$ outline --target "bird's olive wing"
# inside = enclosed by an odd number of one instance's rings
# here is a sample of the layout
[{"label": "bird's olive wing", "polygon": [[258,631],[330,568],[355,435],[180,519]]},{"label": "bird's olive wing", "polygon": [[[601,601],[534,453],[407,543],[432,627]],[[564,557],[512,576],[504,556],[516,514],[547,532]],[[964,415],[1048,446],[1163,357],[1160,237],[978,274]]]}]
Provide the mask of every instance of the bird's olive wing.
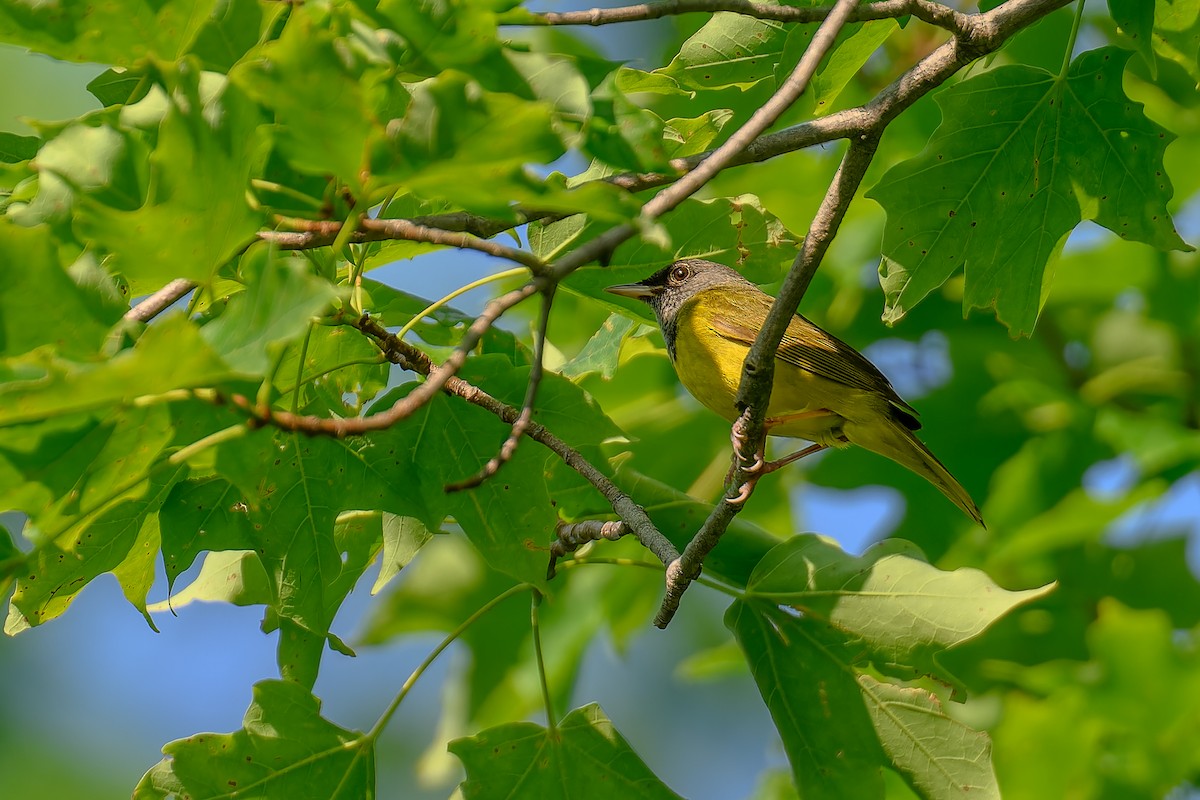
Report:
[{"label": "bird's olive wing", "polygon": [[[829,380],[866,391],[879,393],[900,410],[911,415],[918,414],[895,391],[885,376],[867,359],[851,346],[823,330],[802,316],[797,315],[792,318],[777,351],[778,359]],[[758,335],[755,329],[722,315],[713,315],[712,328],[719,336],[750,346]],[[914,418],[912,422],[920,426]]]}]

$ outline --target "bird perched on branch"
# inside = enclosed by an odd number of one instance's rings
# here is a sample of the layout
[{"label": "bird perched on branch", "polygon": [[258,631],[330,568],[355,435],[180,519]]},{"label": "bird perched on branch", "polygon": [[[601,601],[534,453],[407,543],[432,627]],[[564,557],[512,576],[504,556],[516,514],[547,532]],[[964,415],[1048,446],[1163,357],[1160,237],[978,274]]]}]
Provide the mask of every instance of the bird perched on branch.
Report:
[{"label": "bird perched on branch", "polygon": [[[984,524],[979,511],[969,494],[913,432],[921,427],[915,411],[896,392],[885,376],[858,351],[797,314],[791,318],[776,355],[775,378],[766,420],[767,434],[807,440],[814,444],[776,462],[756,464],[748,469],[759,476],[819,450],[855,444],[891,459],[929,481],[974,521]],[[644,301],[653,309],[662,330],[669,356],[683,385],[698,401],[731,422],[740,417],[736,402],[744,361],[766,319],[774,299],[729,267],[701,259],[681,259],[639,283],[608,287],[610,293]]]}]

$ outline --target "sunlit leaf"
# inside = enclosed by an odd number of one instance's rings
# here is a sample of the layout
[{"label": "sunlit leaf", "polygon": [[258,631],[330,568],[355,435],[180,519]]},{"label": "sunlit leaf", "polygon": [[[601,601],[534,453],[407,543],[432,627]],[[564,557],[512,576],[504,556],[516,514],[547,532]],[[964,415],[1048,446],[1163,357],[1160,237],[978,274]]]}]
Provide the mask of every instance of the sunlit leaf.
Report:
[{"label": "sunlit leaf", "polygon": [[149,611],[155,613],[178,610],[195,602],[225,602],[242,606],[270,604],[271,598],[269,582],[256,553],[252,551],[222,550],[206,554],[197,577],[180,591],[167,599],[149,606]]},{"label": "sunlit leaf", "polygon": [[813,535],[799,535],[777,546],[758,564],[747,587],[748,595],[794,606],[829,622],[832,626],[856,638],[886,664],[908,665],[950,679],[937,665],[937,653],[975,637],[1011,609],[1045,594],[1052,586],[1016,592],[1002,590],[982,571],[965,568],[946,573],[928,564],[910,543],[892,539],[868,549],[860,558],[848,554],[829,541]]},{"label": "sunlit leaf", "polygon": [[611,378],[618,364],[622,344],[635,328],[635,323],[626,316],[614,313],[610,315],[600,329],[593,335],[575,358],[563,365],[559,372],[564,376],[575,380],[592,373],[598,373],[605,379]]},{"label": "sunlit leaf", "polygon": [[303,688],[288,681],[262,681],[254,686],[254,698],[245,715],[243,728],[231,734],[201,733],[169,743],[162,749],[166,757],[147,772],[132,795],[139,800],[178,797],[227,797],[233,795],[273,800],[301,796],[346,800],[375,797],[375,757],[372,739],[333,724],[320,715],[320,701]]},{"label": "sunlit leaf", "polygon": [[311,275],[302,259],[280,258],[265,245],[260,245],[242,259],[242,270],[247,280],[247,290],[234,297],[220,317],[202,329],[202,336],[230,367],[243,374],[264,375],[282,344],[298,338],[313,323],[312,318],[326,308],[335,296],[332,286]]},{"label": "sunlit leaf", "polygon": [[673,79],[680,85],[693,89],[713,89],[728,86],[745,86],[772,76],[787,38],[787,28],[784,23],[725,12],[717,12],[698,32],[688,39],[673,60],[658,72]]},{"label": "sunlit leaf", "polygon": [[[40,345],[50,344],[64,357],[85,357],[97,352],[109,329],[120,318],[120,312],[107,305],[99,293],[76,283],[60,265],[51,234],[45,226],[32,229],[21,228],[6,221],[0,221],[0,263],[8,266],[0,271],[0,354],[7,356],[21,355]],[[39,302],[46,298],[53,298],[60,318],[69,322],[69,326],[44,325],[45,313]]]},{"label": "sunlit leaf", "polygon": [[1002,67],[967,80],[938,95],[944,121],[921,155],[892,168],[871,193],[888,212],[880,274],[887,298],[885,321],[894,323],[959,269],[966,269],[964,309],[992,307],[1014,335],[1031,332],[1049,286],[1050,267],[1067,233],[1084,218],[1092,219],[1121,236],[1163,249],[1190,249],[1176,233],[1165,205],[1174,191],[1162,168],[1162,153],[1174,136],[1147,118],[1123,91],[1121,77],[1130,53],[1112,47],[1085,52],[1075,60],[1065,81],[1039,70],[1018,66]]},{"label": "sunlit leaf", "polygon": [[[129,65],[153,54],[169,61],[186,53],[218,3],[213,0],[198,3],[133,1],[124,3],[95,4],[72,1],[45,5],[6,0],[0,6],[0,35],[5,40],[68,61]],[[107,35],[95,35],[102,30]]]},{"label": "sunlit leaf", "polygon": [[902,687],[878,681],[867,675],[859,675],[858,679],[867,710],[878,733],[880,743],[895,767],[922,796],[931,800],[944,800],[974,798],[1000,798],[1000,791],[991,760],[991,741],[986,733],[975,731],[945,714],[936,695],[917,687]]},{"label": "sunlit leaf", "polygon": [[79,364],[50,358],[47,354],[32,354],[12,361],[20,377],[0,386],[0,424],[11,425],[82,412],[131,401],[137,397],[160,394],[174,389],[215,386],[233,374],[200,337],[198,329],[183,316],[173,316],[149,328],[134,347],[100,364]]},{"label": "sunlit leaf", "polygon": [[771,607],[736,601],[726,614],[726,624],[735,634],[781,737],[801,796],[807,798],[882,798],[882,754],[863,697],[850,665],[853,657],[841,651],[847,646],[819,622],[778,613]]}]

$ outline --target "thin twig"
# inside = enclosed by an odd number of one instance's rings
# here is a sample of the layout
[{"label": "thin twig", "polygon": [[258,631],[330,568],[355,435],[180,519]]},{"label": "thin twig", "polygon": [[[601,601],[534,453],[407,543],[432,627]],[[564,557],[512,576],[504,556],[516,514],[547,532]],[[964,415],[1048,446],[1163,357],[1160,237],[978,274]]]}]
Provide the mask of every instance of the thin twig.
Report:
[{"label": "thin twig", "polygon": [[[642,508],[576,450],[538,423],[532,423],[525,434],[555,453],[563,462],[591,484],[603,496],[633,535],[665,565],[677,559],[680,553],[669,540],[659,532]],[[367,316],[350,323],[375,341],[389,360],[404,368],[427,376],[437,368],[424,352],[388,332],[378,321]],[[488,394],[478,387],[458,377],[447,379],[444,391],[491,413],[506,423],[513,424],[519,415],[518,410]]]},{"label": "thin twig", "polygon": [[557,561],[585,544],[602,539],[617,541],[628,533],[624,522],[617,520],[604,521],[599,520],[585,520],[573,523],[561,521],[556,525],[555,538],[550,547],[550,559],[547,571],[547,580],[555,578]]},{"label": "thin twig", "polygon": [[521,439],[527,430],[531,422],[538,389],[543,376],[544,349],[555,287],[551,285],[543,294],[540,317],[535,332],[533,359],[525,396],[518,417],[512,425],[510,433],[495,456],[487,462],[484,468],[472,476],[444,487],[446,492],[453,492],[474,488],[496,474],[502,466],[513,457]]},{"label": "thin twig", "polygon": [[[665,565],[679,559],[679,551],[655,526],[644,510],[580,453],[539,423],[530,423],[525,435],[546,447],[593,486],[605,499],[641,544]],[[423,351],[391,334],[378,320],[364,316],[348,323],[375,341],[387,359],[403,368],[428,377],[443,371]],[[330,435],[348,435],[365,431],[343,429],[335,424],[344,421],[291,415],[285,412],[256,408],[247,399],[234,396],[231,401],[250,415],[255,424],[270,425],[309,434]],[[516,422],[520,414],[517,409],[495,398],[476,386],[456,376],[448,376],[440,388],[447,393],[483,409],[510,425]],[[224,399],[208,393],[204,398],[218,403]],[[375,419],[383,414],[367,418]],[[426,382],[420,388],[430,385]]]},{"label": "thin twig", "polygon": [[661,191],[642,208],[642,216],[654,218],[673,208],[708,182],[783,114],[799,97],[807,87],[821,61],[832,47],[838,34],[859,0],[840,0],[815,34],[794,70],[768,101],[758,108],[747,122],[694,169],[668,188]]},{"label": "thin twig", "polygon": [[365,417],[334,418],[294,414],[254,403],[240,394],[231,396],[230,401],[261,424],[270,424],[285,430],[342,438],[385,429],[410,416],[428,402],[457,372],[481,337],[502,313],[537,291],[538,284],[530,283],[490,302],[467,330],[461,343],[444,363],[428,372],[426,380],[385,412]]},{"label": "thin twig", "polygon": [[140,303],[132,308],[124,314],[124,320],[147,323],[156,316],[195,288],[197,284],[192,281],[180,278],[172,280],[161,289],[147,297]]},{"label": "thin twig", "polygon": [[[406,240],[474,250],[522,264],[538,275],[545,268],[545,263],[532,253],[475,236],[467,232],[457,232],[429,226],[405,219],[364,219],[358,224],[358,228],[348,239],[353,242],[366,242],[388,240]],[[290,231],[263,231],[258,234],[259,238],[273,243],[283,250],[309,249],[332,244],[343,229],[343,223],[339,221],[321,221],[292,218],[280,218],[281,223],[294,229]]]},{"label": "thin twig", "polygon": [[[836,6],[814,6],[802,7],[770,4],[745,0],[660,0],[655,2],[610,8],[594,8],[580,11],[535,13],[519,10],[500,15],[499,24],[558,26],[581,25],[597,26],[618,23],[650,20],[679,14],[729,12],[760,19],[794,23],[810,23],[824,21]],[[963,32],[965,15],[950,7],[928,0],[882,0],[861,6],[850,15],[849,22],[860,22],[914,16],[930,24],[958,33]]]}]

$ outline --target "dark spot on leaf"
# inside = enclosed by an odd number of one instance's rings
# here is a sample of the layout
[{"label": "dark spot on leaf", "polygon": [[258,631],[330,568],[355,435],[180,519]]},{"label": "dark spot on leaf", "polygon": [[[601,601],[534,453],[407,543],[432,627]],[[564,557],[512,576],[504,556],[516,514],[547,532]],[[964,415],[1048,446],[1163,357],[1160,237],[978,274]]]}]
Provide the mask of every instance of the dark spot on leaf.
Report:
[{"label": "dark spot on leaf", "polygon": [[948,216],[951,218],[956,217],[957,213],[957,212],[953,209],[949,211]]},{"label": "dark spot on leaf", "polygon": [[972,228],[976,227],[978,223],[977,221],[973,221],[970,223]]}]

